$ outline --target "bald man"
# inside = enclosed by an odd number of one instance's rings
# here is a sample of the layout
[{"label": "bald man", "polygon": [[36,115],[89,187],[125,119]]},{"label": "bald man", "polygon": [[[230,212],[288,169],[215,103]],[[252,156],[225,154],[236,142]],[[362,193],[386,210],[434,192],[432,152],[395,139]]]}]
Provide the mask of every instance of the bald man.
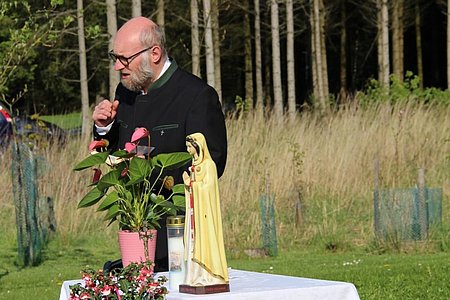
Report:
[{"label": "bald man", "polygon": [[[136,17],[125,23],[117,32],[114,41],[114,49],[110,51],[109,55],[114,62],[114,69],[119,72],[121,81],[117,87],[114,101],[105,100],[98,104],[93,112],[94,130],[94,138],[99,139],[106,139],[110,142],[109,146],[112,151],[124,148],[125,143],[129,141],[134,130],[138,127],[145,127],[149,131],[152,150],[151,156],[163,153],[186,151],[185,140],[186,136],[196,132],[201,132],[206,138],[211,155],[216,164],[219,178],[225,169],[227,153],[227,143],[225,122],[218,96],[216,91],[199,78],[179,68],[174,60],[168,56],[165,46],[165,37],[161,28],[152,21],[144,17]],[[168,271],[167,236],[164,219],[157,236],[157,247],[155,261],[156,265],[155,271]],[[182,183],[182,170],[178,170],[169,175],[174,176],[176,183]]]}]

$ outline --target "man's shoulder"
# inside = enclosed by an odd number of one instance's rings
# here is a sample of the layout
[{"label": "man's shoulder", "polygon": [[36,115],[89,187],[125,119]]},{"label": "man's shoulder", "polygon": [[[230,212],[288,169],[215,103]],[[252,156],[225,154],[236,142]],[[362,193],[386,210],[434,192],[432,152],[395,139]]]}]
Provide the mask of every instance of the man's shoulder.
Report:
[{"label": "man's shoulder", "polygon": [[204,80],[189,72],[183,69],[179,68],[175,71],[174,75],[174,79],[176,79],[178,85],[179,84],[191,84],[195,86],[196,87],[204,88],[208,87],[208,85]]}]

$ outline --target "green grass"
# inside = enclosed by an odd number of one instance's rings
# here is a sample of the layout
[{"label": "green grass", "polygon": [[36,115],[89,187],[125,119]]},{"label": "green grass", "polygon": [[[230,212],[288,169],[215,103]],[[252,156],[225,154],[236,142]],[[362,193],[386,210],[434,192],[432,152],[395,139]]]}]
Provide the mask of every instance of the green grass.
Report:
[{"label": "green grass", "polygon": [[63,115],[53,115],[39,116],[39,118],[45,121],[55,124],[64,129],[70,129],[80,127],[82,124],[82,118],[81,113],[77,112],[74,112],[76,113],[72,113]]},{"label": "green grass", "polygon": [[263,272],[337,281],[352,282],[356,287],[361,299],[446,299],[450,293],[450,287],[448,280],[450,273],[450,254],[446,253],[426,254],[390,254],[376,255],[359,252],[341,253],[321,253],[291,251],[282,253],[277,258],[257,259],[242,259],[238,261],[230,260],[229,265],[234,268]]},{"label": "green grass", "polygon": [[[340,253],[335,253],[323,251],[311,251],[281,250],[278,257],[272,258],[256,258],[241,257],[227,260],[230,268],[327,280],[351,282],[356,286],[361,299],[445,299],[450,293],[450,286],[447,279],[450,278],[450,255],[444,252],[436,253],[396,253],[377,255],[359,251]],[[78,279],[80,270],[87,265],[100,269],[105,261],[118,258],[119,254],[115,236],[96,233],[91,233],[73,237],[55,237],[44,252],[44,260],[39,266],[21,269],[15,266],[15,241],[10,235],[0,241],[1,260],[0,265],[0,299],[30,299],[31,294],[35,300],[57,299],[60,292],[61,285],[64,280]]]},{"label": "green grass", "polygon": [[19,268],[16,264],[16,248],[11,239],[5,246],[4,239],[0,244],[0,287],[0,299],[35,299],[37,300],[58,299],[62,282],[66,280],[80,278],[80,273],[81,269],[88,265],[97,268],[102,268],[103,264],[108,260],[114,260],[120,257],[116,240],[110,236],[102,236],[100,233],[73,238],[69,241],[58,237],[51,241],[46,249],[43,253],[43,259],[42,263],[36,266],[27,268]]}]

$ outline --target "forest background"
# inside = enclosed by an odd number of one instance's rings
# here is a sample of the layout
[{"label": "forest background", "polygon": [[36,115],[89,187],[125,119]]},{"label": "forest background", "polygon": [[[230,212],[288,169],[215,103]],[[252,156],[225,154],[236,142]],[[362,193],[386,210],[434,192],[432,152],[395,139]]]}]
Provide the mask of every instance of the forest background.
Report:
[{"label": "forest background", "polygon": [[[52,145],[37,152],[48,162],[45,175],[39,178],[39,193],[54,198],[57,234],[45,255],[43,264],[31,270],[15,269],[16,237],[11,171],[11,150],[1,154],[0,175],[0,226],[2,233],[0,248],[0,299],[26,299],[30,289],[56,294],[62,280],[75,278],[84,263],[99,264],[118,255],[114,228],[107,226],[95,210],[76,210],[77,201],[86,190],[90,178],[70,172],[74,164],[86,155],[91,127],[91,110],[97,100],[112,95],[118,79],[107,56],[115,30],[133,15],[149,16],[165,27],[169,53],[181,67],[200,76],[219,91],[227,117],[229,156],[226,171],[220,183],[226,249],[233,267],[301,276],[354,282],[363,299],[440,299],[449,293],[445,278],[450,274],[449,258],[450,144],[449,73],[447,37],[450,32],[447,1],[354,0],[264,1],[112,1],[24,1],[2,0],[0,4],[0,100],[17,115],[36,115],[69,128],[83,125],[86,137],[71,136],[65,145]],[[417,170],[425,169],[427,186],[443,188],[441,224],[431,229],[425,240],[403,240],[398,236],[388,240],[375,239],[373,201],[377,161],[380,189],[416,187]],[[261,254],[261,219],[259,200],[263,194],[275,195],[275,215],[280,259],[247,261],[247,255]],[[73,115],[76,122],[66,124]]]},{"label": "forest background", "polygon": [[387,87],[392,73],[402,82],[406,73],[411,78],[418,75],[420,87],[448,88],[446,45],[447,27],[447,3],[441,0],[387,1],[370,0],[302,1],[227,1],[223,0],[195,1],[111,1],[65,1],[61,0],[21,1],[3,0],[0,7],[0,60],[1,64],[0,99],[15,103],[14,107],[19,113],[34,114],[57,114],[78,111],[88,114],[87,108],[101,97],[112,97],[119,76],[114,70],[106,52],[112,49],[112,38],[117,28],[133,15],[143,15],[154,19],[165,28],[169,55],[182,67],[202,77],[217,89],[226,110],[234,109],[237,97],[246,102],[249,107],[260,104],[273,109],[277,116],[284,111],[293,112],[305,107],[337,105],[350,101],[355,93],[365,90],[374,78]]}]

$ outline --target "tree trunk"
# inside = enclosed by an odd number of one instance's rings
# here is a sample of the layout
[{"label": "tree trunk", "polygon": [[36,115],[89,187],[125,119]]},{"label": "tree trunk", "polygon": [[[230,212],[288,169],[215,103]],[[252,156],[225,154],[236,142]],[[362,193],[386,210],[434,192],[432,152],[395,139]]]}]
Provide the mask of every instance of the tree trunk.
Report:
[{"label": "tree trunk", "polygon": [[313,61],[313,67],[315,70],[316,90],[315,94],[317,97],[321,110],[324,111],[327,109],[327,105],[324,90],[324,84],[323,77],[324,79],[323,68],[323,61],[321,36],[320,13],[320,5],[319,0],[311,0],[312,18],[312,24],[313,44],[312,42],[314,56]]},{"label": "tree trunk", "polygon": [[403,0],[393,0],[392,21],[392,30],[393,34],[392,39],[393,65],[393,72],[396,77],[401,81],[403,81],[404,73],[403,53],[404,37],[403,15],[404,13],[404,4]]},{"label": "tree trunk", "polygon": [[275,116],[277,120],[281,120],[283,113],[282,85],[281,82],[281,71],[280,48],[279,26],[278,5],[277,0],[271,0],[271,22],[272,44],[272,66],[273,72],[272,74],[273,78],[274,100],[274,110]]},{"label": "tree trunk", "polygon": [[[107,8],[107,26],[109,38],[108,47],[109,51],[113,49],[113,43],[114,39],[113,38],[117,30],[117,23],[116,4],[116,0],[106,0]],[[115,95],[115,90],[120,80],[119,74],[114,68],[114,64],[111,60],[109,68],[109,99],[114,101]]]},{"label": "tree trunk", "polygon": [[286,15],[287,37],[287,94],[288,114],[291,121],[295,119],[296,113],[296,109],[295,70],[295,61],[294,50],[295,52],[294,43],[294,33],[293,10],[293,0],[286,0]]},{"label": "tree trunk", "polygon": [[89,106],[88,83],[87,75],[86,56],[85,38],[84,31],[84,15],[83,0],[77,0],[77,9],[78,31],[79,57],[80,79],[81,96],[82,116],[82,137],[87,139],[91,132],[91,116]]},{"label": "tree trunk", "polygon": [[132,17],[142,16],[142,11],[141,0],[132,0]]},{"label": "tree trunk", "polygon": [[322,77],[323,93],[324,100],[326,103],[329,96],[328,70],[326,44],[325,28],[326,20],[326,12],[324,6],[323,0],[319,0],[319,17],[320,15],[319,21],[320,37],[319,35],[320,40],[321,52]]},{"label": "tree trunk", "polygon": [[[266,107],[272,109],[273,107],[273,101],[272,97],[273,91],[273,85],[271,84],[272,80],[272,65],[271,63],[272,59],[271,40],[268,35],[269,34],[266,30],[265,38],[263,39],[264,43],[264,49],[263,53],[265,58],[264,69],[264,95],[265,95],[264,99]],[[263,24],[270,24],[271,12],[270,5],[270,1],[265,1],[264,4],[264,20]]]},{"label": "tree trunk", "polygon": [[262,111],[263,107],[263,95],[262,72],[262,65],[261,42],[260,18],[260,4],[259,0],[254,0],[254,8],[255,18],[254,22],[255,38],[255,68],[256,90],[256,103],[255,103],[257,111]]},{"label": "tree trunk", "polygon": [[214,79],[215,84],[214,86],[218,94],[220,103],[222,103],[222,98],[221,75],[221,70],[220,47],[221,43],[220,38],[219,10],[218,4],[218,0],[212,0],[211,16],[212,34],[213,39],[214,65],[214,73],[215,81]]},{"label": "tree trunk", "polygon": [[245,63],[244,61],[245,75],[245,101],[249,101],[253,107],[253,92],[254,94],[253,85],[253,75],[252,52],[252,47],[251,30],[249,12],[249,0],[245,0],[244,5],[244,30],[245,34],[244,47],[245,56],[244,54]]},{"label": "tree trunk", "polygon": [[191,25],[191,46],[192,68],[192,73],[197,76],[201,78],[200,63],[200,46],[199,33],[198,4],[197,0],[190,0]]},{"label": "tree trunk", "polygon": [[378,72],[378,80],[380,84],[382,84],[383,72],[382,65],[383,67],[383,55],[382,46],[383,42],[382,37],[382,28],[381,3],[384,0],[374,0],[376,1],[377,11],[377,52]]},{"label": "tree trunk", "polygon": [[347,57],[346,48],[346,41],[347,37],[346,24],[346,2],[342,0],[341,5],[341,13],[340,48],[340,90],[339,94],[340,102],[346,101],[347,95],[347,62],[346,55]]},{"label": "tree trunk", "polygon": [[[415,7],[415,28],[416,38],[417,60],[417,69],[418,75],[420,79],[420,88],[423,89],[424,85],[423,86],[424,76],[423,71],[422,50],[421,28],[421,14],[419,2],[421,0],[416,0]],[[450,51],[450,47],[447,47],[447,52]],[[447,28],[447,34],[449,34],[450,29],[449,31]],[[448,37],[446,41],[449,41]],[[450,57],[448,53],[447,55],[449,57]]]},{"label": "tree trunk", "polygon": [[379,80],[382,87],[389,90],[389,76],[390,72],[389,51],[389,22],[388,5],[387,0],[379,0],[380,13],[379,24],[378,23],[379,29],[379,33],[382,37],[378,40],[381,44],[380,49],[381,53],[379,56],[380,61],[379,62],[379,68],[381,69],[380,76]]},{"label": "tree trunk", "polygon": [[211,17],[211,5],[210,0],[203,0],[203,10],[205,34],[205,48],[206,64],[207,82],[210,86],[215,87],[214,53],[213,43]]},{"label": "tree trunk", "polygon": [[448,1],[447,2],[447,89],[449,89],[450,91],[450,0]]},{"label": "tree trunk", "polygon": [[160,27],[164,29],[165,23],[165,5],[164,0],[157,0],[157,23]]},{"label": "tree trunk", "polygon": [[318,101],[320,100],[319,95],[319,88],[318,90],[319,83],[317,71],[317,63],[316,56],[317,58],[315,42],[316,34],[316,33],[314,13],[314,8],[313,10],[314,4],[314,0],[310,0],[310,13],[309,17],[311,32],[311,37],[310,41],[311,47],[311,69],[312,77],[313,93],[313,97],[314,101]]}]

